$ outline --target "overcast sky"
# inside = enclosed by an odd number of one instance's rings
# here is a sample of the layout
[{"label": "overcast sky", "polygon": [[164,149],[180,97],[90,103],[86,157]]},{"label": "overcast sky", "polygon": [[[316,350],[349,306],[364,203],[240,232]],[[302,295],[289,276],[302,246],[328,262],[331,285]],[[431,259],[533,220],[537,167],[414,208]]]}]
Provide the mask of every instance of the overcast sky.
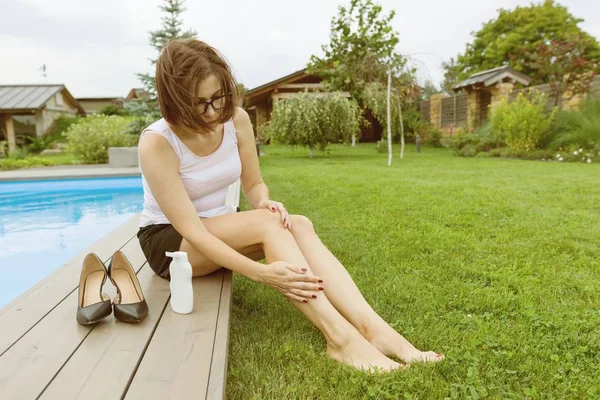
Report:
[{"label": "overcast sky", "polygon": [[[131,87],[140,87],[135,72],[151,72],[148,58],[157,56],[148,43],[148,31],[160,28],[159,0],[0,0],[0,84],[45,83],[39,68],[47,64],[47,83],[63,83],[75,97],[125,96]],[[249,89],[304,68],[311,54],[321,54],[321,45],[328,42],[330,22],[340,4],[347,4],[350,0],[304,0],[300,1],[278,0],[186,0],[187,11],[183,15],[185,26],[196,30],[199,38],[218,48],[231,63],[238,79]],[[463,51],[472,31],[478,30],[482,24],[495,16],[499,8],[513,8],[517,5],[527,5],[531,1],[511,0],[423,0],[419,1],[397,0],[379,0],[385,11],[396,10],[393,26],[400,34],[399,50],[410,57],[418,68],[419,80],[430,79],[439,84],[442,78],[441,62]],[[586,20],[579,26],[600,40],[600,0],[560,0],[575,16]]]}]

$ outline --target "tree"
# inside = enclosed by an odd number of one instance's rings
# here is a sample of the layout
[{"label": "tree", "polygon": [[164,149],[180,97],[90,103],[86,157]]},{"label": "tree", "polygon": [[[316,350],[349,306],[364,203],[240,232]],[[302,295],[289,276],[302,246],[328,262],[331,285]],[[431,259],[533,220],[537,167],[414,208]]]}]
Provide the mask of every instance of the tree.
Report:
[{"label": "tree", "polygon": [[322,77],[324,85],[331,89],[350,92],[353,97],[361,103],[362,91],[369,82],[386,82],[388,69],[392,69],[393,76],[399,76],[407,60],[394,50],[399,42],[398,34],[391,27],[391,21],[394,17],[395,11],[383,16],[382,7],[371,0],[351,0],[349,8],[339,5],[338,14],[331,20],[330,44],[322,46],[324,57],[312,55],[308,67],[308,72]]},{"label": "tree", "polygon": [[[542,3],[523,7],[517,7],[513,10],[500,9],[498,17],[485,23],[480,31],[473,33],[473,41],[467,45],[465,52],[458,56],[456,64],[459,79],[464,79],[474,73],[504,65],[511,59],[511,67],[531,77],[533,85],[544,83],[550,79],[546,71],[537,69],[530,64],[526,54],[531,54],[537,51],[539,45],[565,36],[569,37],[580,35],[583,52],[588,60],[595,62],[600,61],[600,46],[595,38],[581,30],[578,25],[583,20],[575,17],[563,6],[557,4],[552,0],[546,0]],[[445,69],[449,74],[452,70],[452,65]]]},{"label": "tree", "polygon": [[304,146],[310,148],[310,157],[313,157],[314,149],[318,148],[323,151],[332,143],[341,143],[348,142],[352,136],[359,130],[361,119],[360,110],[354,100],[345,98],[338,93],[316,95],[308,93],[301,93],[292,98],[276,101],[274,107],[270,122],[265,131],[265,137],[280,143],[295,146]]},{"label": "tree", "polygon": [[423,86],[422,88],[422,92],[420,98],[422,100],[427,100],[429,99],[431,95],[437,94],[441,92],[435,85],[431,80],[427,80]]},{"label": "tree", "polygon": [[[191,29],[183,30],[183,23],[181,15],[185,10],[183,6],[185,0],[163,0],[163,5],[158,7],[166,14],[162,18],[162,28],[154,31],[150,31],[150,45],[157,50],[158,55],[170,40],[192,38],[196,37],[197,32]],[[139,73],[137,74],[149,96],[148,103],[151,109],[157,109],[157,95],[154,74]],[[150,59],[152,66],[156,65],[157,59]]]},{"label": "tree", "polygon": [[527,53],[523,48],[521,56],[525,58],[529,67],[547,76],[550,89],[550,95],[554,100],[554,106],[558,105],[559,101],[562,97],[569,99],[577,95],[586,93],[595,75],[598,64],[590,61],[586,56],[585,38],[581,34],[571,37],[565,37],[545,43],[540,43],[534,53]]},{"label": "tree", "polygon": [[[318,57],[313,55],[308,65],[308,71],[321,77],[325,86],[329,89],[348,91],[361,107],[368,103],[364,90],[369,88],[369,98],[377,98],[378,106],[388,103],[381,103],[380,99],[387,96],[388,88],[397,86],[393,83],[405,77],[406,58],[400,55],[396,50],[399,39],[397,32],[390,26],[395,14],[394,10],[384,16],[382,7],[371,0],[351,0],[349,8],[339,6],[337,15],[331,20],[330,44],[322,46],[324,57]],[[374,113],[380,124],[391,126],[391,117],[386,113]],[[385,86],[388,76],[391,82]],[[414,76],[412,69],[408,74]],[[391,144],[389,150],[391,154]]]},{"label": "tree", "polygon": [[441,89],[448,94],[452,94],[453,92],[452,87],[459,83],[459,75],[460,73],[458,69],[457,63],[455,58],[450,58],[449,62],[442,62],[442,67],[444,70],[444,78],[441,84]]}]

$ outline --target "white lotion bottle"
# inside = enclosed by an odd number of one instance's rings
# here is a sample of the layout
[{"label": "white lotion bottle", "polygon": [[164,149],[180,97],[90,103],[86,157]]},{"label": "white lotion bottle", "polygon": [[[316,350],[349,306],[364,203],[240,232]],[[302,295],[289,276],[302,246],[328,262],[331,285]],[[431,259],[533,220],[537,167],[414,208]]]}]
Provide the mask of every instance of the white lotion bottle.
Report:
[{"label": "white lotion bottle", "polygon": [[172,310],[176,313],[183,314],[188,314],[192,312],[194,299],[192,281],[192,267],[188,260],[187,252],[177,251],[175,252],[165,252],[166,256],[174,258],[169,265],[170,281],[170,289],[171,295],[170,302]]}]

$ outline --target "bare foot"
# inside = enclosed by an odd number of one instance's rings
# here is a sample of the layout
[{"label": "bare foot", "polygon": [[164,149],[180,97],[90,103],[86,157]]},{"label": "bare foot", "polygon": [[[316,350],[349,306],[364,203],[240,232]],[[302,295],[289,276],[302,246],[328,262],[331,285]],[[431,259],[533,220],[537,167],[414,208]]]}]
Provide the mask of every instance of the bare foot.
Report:
[{"label": "bare foot", "polygon": [[397,357],[408,364],[419,362],[438,362],[446,359],[443,354],[432,351],[421,351],[416,348],[402,336],[386,323],[382,324],[377,324],[377,327],[371,327],[368,331],[363,333],[363,336],[384,355]]},{"label": "bare foot", "polygon": [[372,372],[390,372],[397,369],[403,368],[404,366],[388,358],[362,336],[355,331],[342,345],[335,346],[328,343],[327,350],[327,355],[331,358],[361,370]]}]

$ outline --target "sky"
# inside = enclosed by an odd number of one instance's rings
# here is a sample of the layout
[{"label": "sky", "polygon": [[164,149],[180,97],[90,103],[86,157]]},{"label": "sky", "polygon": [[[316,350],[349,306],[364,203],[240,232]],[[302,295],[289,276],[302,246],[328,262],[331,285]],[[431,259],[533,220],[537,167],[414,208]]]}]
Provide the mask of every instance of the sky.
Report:
[{"label": "sky", "polygon": [[[75,97],[124,97],[132,87],[141,87],[136,72],[153,72],[148,59],[158,55],[149,44],[149,31],[159,29],[161,24],[160,0],[0,0],[0,84],[28,84],[55,83],[64,84]],[[305,67],[312,54],[322,55],[321,45],[328,44],[331,18],[335,16],[339,5],[348,4],[350,0],[214,0],[210,1],[186,0],[187,11],[183,12],[184,27],[197,30],[198,38],[217,48],[230,62],[238,80],[248,88],[256,87]],[[499,8],[510,9],[531,2],[516,0],[425,0],[419,1],[397,0],[376,0],[386,12],[395,10],[396,15],[392,23],[400,38],[399,49],[418,70],[418,77],[422,84],[427,78],[438,84],[443,78],[442,62],[464,51],[473,31],[480,29],[483,23],[495,17]],[[600,0],[559,0],[576,17],[585,19],[579,26],[600,41]],[[46,78],[42,74],[41,67],[44,63],[47,67]]]}]

